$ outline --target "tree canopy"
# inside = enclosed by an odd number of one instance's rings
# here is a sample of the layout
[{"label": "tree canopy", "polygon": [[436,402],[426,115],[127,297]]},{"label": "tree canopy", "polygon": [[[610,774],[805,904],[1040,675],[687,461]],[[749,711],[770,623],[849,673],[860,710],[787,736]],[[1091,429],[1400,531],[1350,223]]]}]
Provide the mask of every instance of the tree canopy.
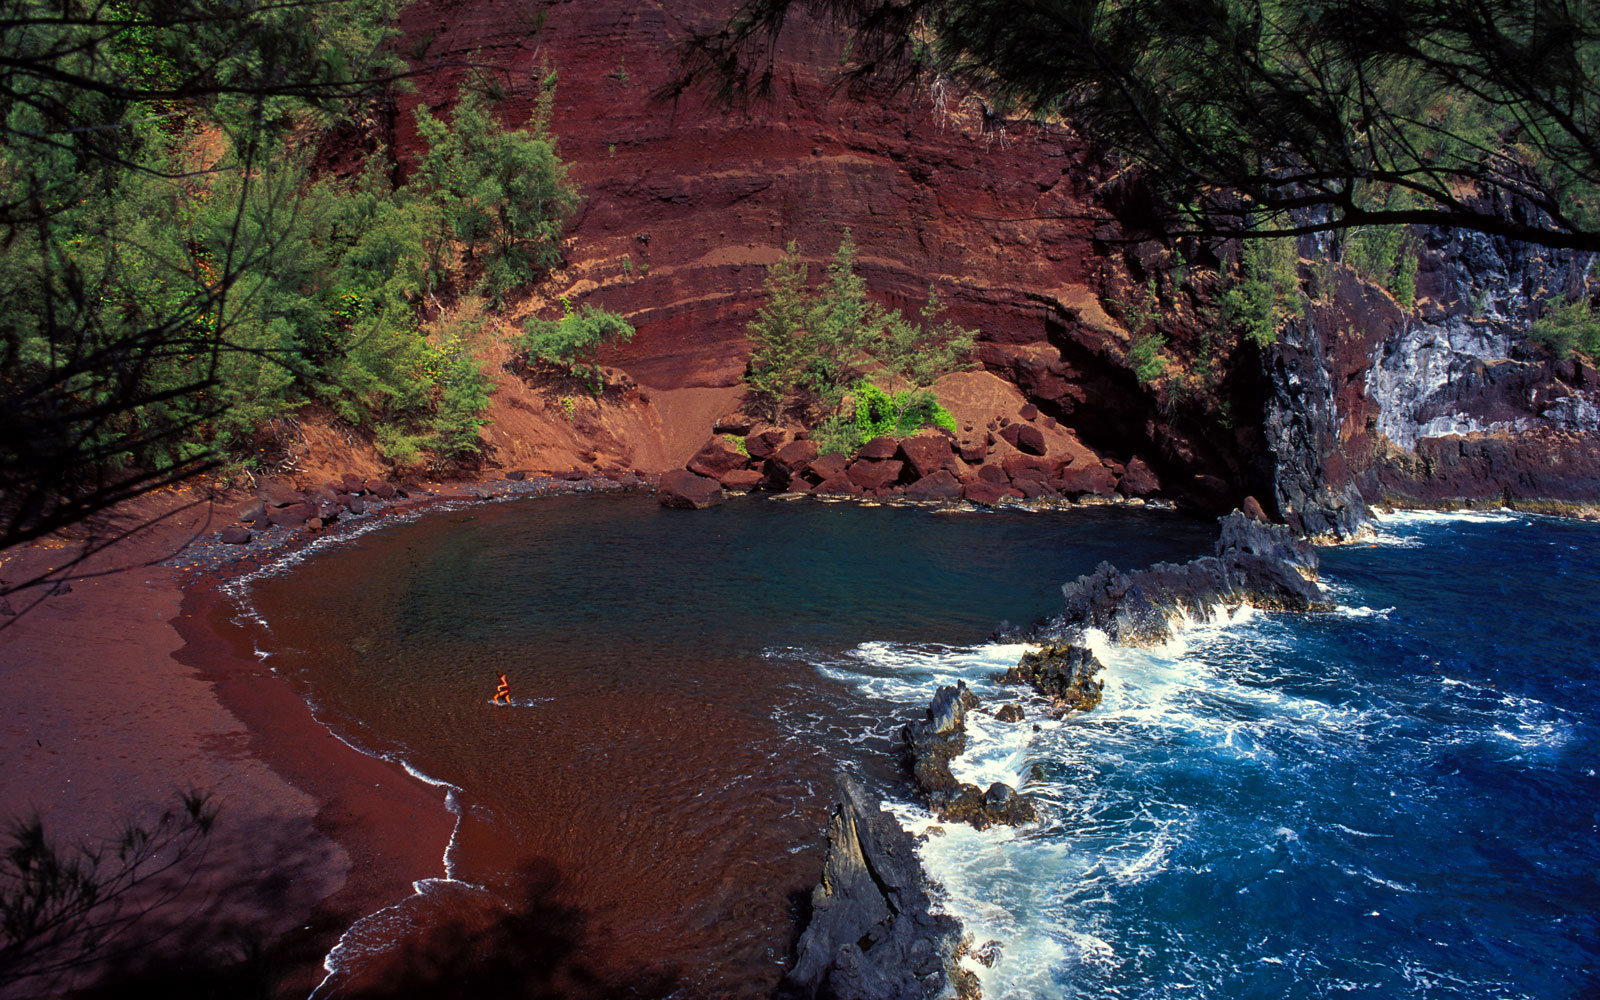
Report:
[{"label": "tree canopy", "polygon": [[944,81],[967,87],[1001,113],[1061,120],[1139,166],[1170,231],[1244,235],[1287,235],[1383,224],[1419,224],[1466,228],[1557,248],[1600,251],[1600,8],[1584,0],[746,0],[716,29],[691,39],[671,95],[709,81],[722,102],[760,97],[773,84],[778,33],[797,11],[833,19],[851,31],[841,82],[893,88]]}]

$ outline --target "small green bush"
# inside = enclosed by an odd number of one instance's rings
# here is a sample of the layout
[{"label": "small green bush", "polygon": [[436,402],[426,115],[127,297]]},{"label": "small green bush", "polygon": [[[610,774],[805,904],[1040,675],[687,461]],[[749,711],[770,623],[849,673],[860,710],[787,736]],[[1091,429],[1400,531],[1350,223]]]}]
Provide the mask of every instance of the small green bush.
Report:
[{"label": "small green bush", "polygon": [[1531,325],[1528,336],[1529,341],[1543,347],[1560,358],[1566,358],[1577,352],[1592,356],[1600,355],[1600,317],[1586,297],[1548,307],[1543,316]]},{"label": "small green bush", "polygon": [[602,376],[593,356],[603,344],[627,343],[634,335],[634,328],[621,316],[586,303],[574,311],[571,307],[559,320],[548,320],[535,317],[526,321],[520,345],[529,357],[562,367],[587,381],[591,392],[598,395],[603,387]]}]

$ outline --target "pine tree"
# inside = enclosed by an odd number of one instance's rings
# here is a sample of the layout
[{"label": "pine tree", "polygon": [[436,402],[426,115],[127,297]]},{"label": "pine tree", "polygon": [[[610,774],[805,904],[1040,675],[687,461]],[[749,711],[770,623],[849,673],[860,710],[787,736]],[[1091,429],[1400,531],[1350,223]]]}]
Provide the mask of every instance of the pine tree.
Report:
[{"label": "pine tree", "polygon": [[807,318],[812,306],[806,282],[809,268],[800,257],[799,247],[791,240],[779,261],[768,267],[764,284],[766,301],[746,330],[752,345],[752,354],[747,368],[746,381],[751,393],[752,407],[758,415],[770,420],[779,419],[785,401],[796,386],[800,373]]}]

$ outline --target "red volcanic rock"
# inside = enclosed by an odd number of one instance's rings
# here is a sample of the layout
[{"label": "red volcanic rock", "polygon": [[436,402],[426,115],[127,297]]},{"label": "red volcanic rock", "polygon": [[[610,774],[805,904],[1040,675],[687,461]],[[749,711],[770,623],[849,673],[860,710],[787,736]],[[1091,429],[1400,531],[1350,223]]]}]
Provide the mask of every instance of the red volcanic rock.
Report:
[{"label": "red volcanic rock", "polygon": [[1093,494],[1103,496],[1111,496],[1115,489],[1116,479],[1111,470],[1102,466],[1086,466],[1079,468],[1065,468],[1058,474],[1059,488],[1063,494],[1074,495]]},{"label": "red volcanic rock", "polygon": [[963,487],[949,471],[942,469],[922,478],[905,489],[905,494],[910,500],[956,500],[963,496]]},{"label": "red volcanic rock", "polygon": [[762,481],[763,477],[761,471],[745,468],[733,470],[721,476],[719,480],[724,488],[742,491],[748,491],[756,489]]},{"label": "red volcanic rock", "polygon": [[1258,500],[1253,496],[1247,496],[1241,504],[1241,511],[1248,517],[1262,523],[1267,523],[1268,519]]},{"label": "red volcanic rock", "polygon": [[849,465],[846,473],[849,479],[864,490],[877,490],[894,483],[899,477],[905,465],[900,461],[891,459],[882,461],[858,460]]},{"label": "red volcanic rock", "polygon": [[366,503],[361,497],[351,497],[349,505],[349,509],[352,514],[364,514],[366,511]]},{"label": "red volcanic rock", "polygon": [[340,515],[341,509],[339,504],[330,500],[319,503],[316,509],[316,516],[325,525],[334,523]]},{"label": "red volcanic rock", "polygon": [[823,480],[813,491],[813,493],[859,495],[863,492],[861,487],[851,480],[848,476],[842,473]]},{"label": "red volcanic rock", "polygon": [[988,456],[989,448],[987,441],[983,437],[975,438],[969,437],[958,442],[957,446],[960,457],[966,462],[971,463],[981,462]]},{"label": "red volcanic rock", "polygon": [[843,476],[850,460],[844,455],[837,453],[831,453],[820,456],[808,466],[807,471],[821,482]]},{"label": "red volcanic rock", "polygon": [[316,534],[323,530],[324,526],[323,520],[318,517],[313,517],[306,520],[304,524],[305,531],[309,534]]},{"label": "red volcanic rock", "polygon": [[978,469],[978,479],[1004,488],[1010,483],[1010,478],[999,464],[985,464]]},{"label": "red volcanic rock", "polygon": [[790,432],[781,428],[775,428],[747,436],[745,440],[746,449],[751,459],[761,460],[770,458],[791,439]]},{"label": "red volcanic rock", "polygon": [[274,510],[267,515],[267,519],[273,524],[286,527],[296,527],[315,515],[315,511],[310,504],[302,502]]},{"label": "red volcanic rock", "polygon": [[386,481],[380,481],[368,484],[368,491],[382,499],[389,500],[394,499],[398,494],[398,488],[391,483]]},{"label": "red volcanic rock", "polygon": [[712,435],[685,466],[691,471],[699,475],[720,480],[729,472],[747,467],[749,460],[748,456],[742,453],[726,438],[720,435]]},{"label": "red volcanic rock", "polygon": [[1141,458],[1135,457],[1127,465],[1125,471],[1118,484],[1118,490],[1126,496],[1133,497],[1147,497],[1159,491],[1159,483],[1149,466]]},{"label": "red volcanic rock", "polygon": [[899,447],[898,439],[888,436],[879,436],[867,442],[857,452],[857,458],[876,460],[884,460],[894,458]]},{"label": "red volcanic rock", "polygon": [[[1053,460],[1018,452],[1006,455],[1001,464],[1009,479],[1030,478],[1041,481],[1052,477],[1060,463]],[[1114,485],[1114,478],[1109,481]]]},{"label": "red volcanic rock", "polygon": [[1047,449],[1042,431],[1028,424],[1010,424],[1001,429],[1000,436],[1014,447],[1031,455],[1043,455]]},{"label": "red volcanic rock", "polygon": [[1034,404],[1028,403],[1019,409],[1019,415],[1023,420],[1032,421],[1038,416],[1038,409]]},{"label": "red volcanic rock", "polygon": [[792,475],[805,469],[818,458],[819,450],[815,442],[807,440],[796,440],[782,447],[772,456],[772,460],[787,469]]},{"label": "red volcanic rock", "polygon": [[247,529],[240,525],[232,525],[223,529],[220,535],[220,541],[226,544],[245,544],[251,540],[251,532]]},{"label": "red volcanic rock", "polygon": [[721,503],[724,497],[721,487],[715,480],[703,477],[685,469],[670,471],[662,475],[657,492],[659,502],[662,506],[683,509],[703,509]]},{"label": "red volcanic rock", "polygon": [[525,481],[527,474],[525,470],[515,470],[504,473],[504,479],[513,482]]},{"label": "red volcanic rock", "polygon": [[267,507],[278,508],[286,507],[299,503],[304,499],[303,494],[278,484],[269,483],[259,487],[255,494]]},{"label": "red volcanic rock", "polygon": [[[343,492],[354,494],[360,494],[365,488],[365,484],[363,478],[351,473],[346,473],[341,476],[341,484]],[[511,478],[508,474],[507,478]]]},{"label": "red volcanic rock", "polygon": [[942,435],[922,434],[900,441],[898,455],[908,465],[915,479],[926,478],[941,470],[952,471],[953,479],[954,461],[950,440]]},{"label": "red volcanic rock", "polygon": [[723,416],[714,423],[713,430],[717,434],[730,433],[741,436],[746,435],[755,424],[754,418],[742,412],[734,412]]},{"label": "red volcanic rock", "polygon": [[262,501],[258,500],[243,507],[238,514],[238,521],[243,522],[254,522],[266,518],[266,506]]},{"label": "red volcanic rock", "polygon": [[1019,478],[1013,482],[1013,487],[1017,490],[1027,499],[1037,499],[1056,495],[1057,491],[1046,482],[1040,480],[1025,478]]},{"label": "red volcanic rock", "polygon": [[995,483],[980,479],[966,485],[963,492],[966,499],[972,502],[991,506],[1006,498],[1014,498],[1022,495],[1017,492]]}]

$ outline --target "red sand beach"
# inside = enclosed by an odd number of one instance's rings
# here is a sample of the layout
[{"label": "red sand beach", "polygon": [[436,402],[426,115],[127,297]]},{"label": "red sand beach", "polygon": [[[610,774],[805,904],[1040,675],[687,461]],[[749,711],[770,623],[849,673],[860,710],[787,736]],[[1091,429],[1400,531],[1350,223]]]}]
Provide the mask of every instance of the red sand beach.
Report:
[{"label": "red sand beach", "polygon": [[[210,793],[221,814],[193,877],[176,899],[150,914],[107,955],[63,978],[0,985],[0,996],[36,996],[99,985],[110,995],[167,992],[163,983],[270,979],[275,993],[307,994],[321,977],[321,959],[351,921],[410,895],[412,880],[442,874],[442,855],[454,824],[440,791],[412,778],[401,767],[357,753],[330,735],[290,687],[261,665],[238,630],[228,636],[227,610],[210,585],[183,590],[181,571],[160,565],[196,534],[221,528],[230,510],[169,492],[122,510],[119,527],[167,515],[70,571],[71,591],[41,598],[36,587],[9,596],[17,617],[0,618],[0,702],[4,707],[4,737],[0,747],[0,820],[39,814],[58,843],[93,842],[116,835],[125,821],[149,823],[189,788]],[[49,539],[0,553],[0,578],[17,583],[65,562],[83,543]],[[253,965],[239,960],[264,943],[266,951]]]}]

